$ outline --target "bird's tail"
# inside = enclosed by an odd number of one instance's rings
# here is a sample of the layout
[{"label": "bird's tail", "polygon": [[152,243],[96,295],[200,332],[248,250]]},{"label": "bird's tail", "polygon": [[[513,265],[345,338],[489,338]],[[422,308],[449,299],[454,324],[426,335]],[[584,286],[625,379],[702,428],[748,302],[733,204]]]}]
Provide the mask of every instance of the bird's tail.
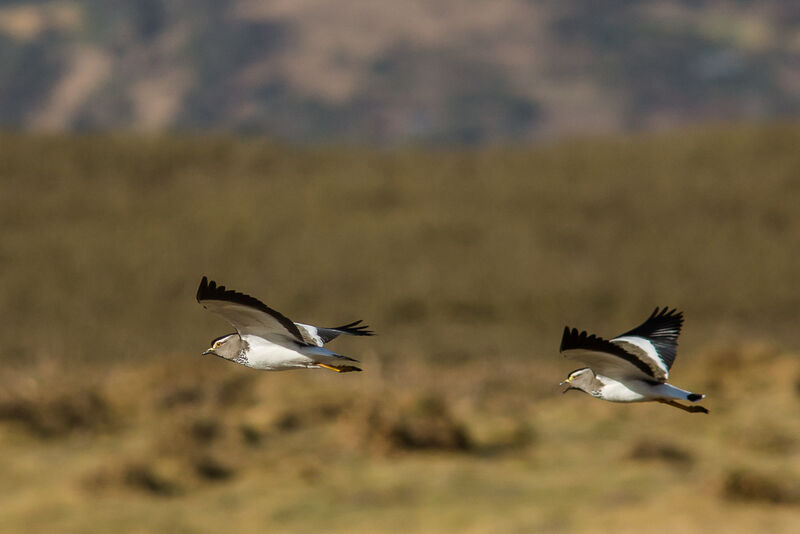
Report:
[{"label": "bird's tail", "polygon": [[301,352],[315,360],[315,364],[320,362],[329,364],[331,363],[340,364],[344,360],[354,362],[359,362],[356,359],[336,353],[323,347],[313,346],[302,346]]},{"label": "bird's tail", "polygon": [[675,387],[670,384],[664,383],[666,384],[660,384],[656,387],[660,395],[667,399],[686,400],[693,402],[696,402],[705,398],[704,394],[695,393]]},{"label": "bird's tail", "polygon": [[661,384],[657,387],[662,396],[658,401],[692,413],[709,413],[705,407],[697,405],[691,406],[684,406],[677,402],[677,400],[686,400],[692,402],[696,402],[706,397],[704,394],[694,393],[678,388],[669,384]]}]

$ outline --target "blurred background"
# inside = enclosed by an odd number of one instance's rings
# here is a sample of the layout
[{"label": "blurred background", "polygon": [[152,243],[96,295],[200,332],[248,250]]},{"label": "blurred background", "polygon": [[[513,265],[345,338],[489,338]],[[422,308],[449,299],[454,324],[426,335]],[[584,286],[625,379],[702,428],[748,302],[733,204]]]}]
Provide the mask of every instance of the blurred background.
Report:
[{"label": "blurred background", "polygon": [[[800,6],[790,2],[437,0],[384,3],[354,0],[233,1],[3,0],[0,8],[0,532],[588,532],[796,532],[800,530],[800,283]],[[656,306],[677,306],[687,316],[671,383],[706,395],[710,416],[692,415],[659,404],[614,405],[557,386],[576,365],[558,356],[558,344],[565,324],[610,337],[641,323]],[[200,355],[210,341],[232,329],[194,302],[201,275],[261,299],[296,321],[331,326],[363,318],[378,337],[337,339],[333,349],[361,360],[364,372],[339,375],[324,370],[265,374]]]}]

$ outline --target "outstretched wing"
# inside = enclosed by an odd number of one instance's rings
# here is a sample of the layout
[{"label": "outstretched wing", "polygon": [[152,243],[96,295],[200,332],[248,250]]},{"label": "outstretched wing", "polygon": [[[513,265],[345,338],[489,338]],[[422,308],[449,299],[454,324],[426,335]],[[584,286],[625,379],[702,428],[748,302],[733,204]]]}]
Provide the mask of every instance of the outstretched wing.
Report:
[{"label": "outstretched wing", "polygon": [[278,312],[270,308],[254,297],[221,286],[203,276],[197,291],[197,301],[207,309],[221,316],[231,323],[240,335],[252,334],[279,343],[289,341],[305,344],[299,329],[292,321]]},{"label": "outstretched wing", "polygon": [[566,357],[580,361],[587,365],[597,374],[617,379],[632,378],[649,381],[658,381],[656,372],[648,362],[641,359],[637,354],[629,352],[621,346],[617,345],[595,335],[590,335],[585,331],[579,331],[574,328],[565,327],[559,351]]},{"label": "outstretched wing", "polygon": [[610,340],[614,344],[634,353],[641,359],[657,370],[656,374],[659,381],[666,381],[669,375],[669,370],[674,362],[677,352],[677,345],[683,322],[683,314],[675,309],[670,310],[665,306],[662,310],[657,307],[645,322],[633,329]]},{"label": "outstretched wing", "polygon": [[375,334],[368,329],[368,325],[361,325],[362,321],[359,320],[342,326],[328,328],[320,327],[299,323],[294,323],[299,329],[305,342],[309,344],[314,344],[320,347],[342,334],[361,336],[371,336]]}]

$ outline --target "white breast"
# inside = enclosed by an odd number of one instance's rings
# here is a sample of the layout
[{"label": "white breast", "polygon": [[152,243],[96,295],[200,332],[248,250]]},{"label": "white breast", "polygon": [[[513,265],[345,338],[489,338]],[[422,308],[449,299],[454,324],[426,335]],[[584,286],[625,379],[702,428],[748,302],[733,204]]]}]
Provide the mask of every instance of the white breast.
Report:
[{"label": "white breast", "polygon": [[624,383],[605,376],[597,375],[597,378],[604,384],[600,391],[600,398],[613,402],[639,402],[648,400],[652,400],[651,390],[653,386],[642,381],[636,380],[631,380]]},{"label": "white breast", "polygon": [[314,367],[312,359],[292,348],[285,346],[276,344],[259,337],[251,335],[244,335],[243,338],[249,345],[249,349],[245,354],[242,360],[237,362],[249,367],[257,369],[274,371],[310,367]]}]

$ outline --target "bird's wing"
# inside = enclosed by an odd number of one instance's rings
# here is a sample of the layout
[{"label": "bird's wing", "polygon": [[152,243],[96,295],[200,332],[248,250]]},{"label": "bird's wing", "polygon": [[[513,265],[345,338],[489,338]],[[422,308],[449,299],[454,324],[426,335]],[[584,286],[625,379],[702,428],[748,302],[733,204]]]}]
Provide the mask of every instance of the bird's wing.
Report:
[{"label": "bird's wing", "polygon": [[368,325],[362,325],[360,320],[340,326],[328,328],[322,327],[317,327],[300,323],[294,323],[299,329],[305,342],[309,344],[313,344],[321,347],[341,334],[345,334],[359,336],[371,336],[375,334],[368,329]]},{"label": "bird's wing", "polygon": [[204,276],[201,281],[197,293],[197,301],[207,309],[221,316],[231,323],[240,335],[252,334],[279,343],[289,341],[306,344],[299,329],[291,320],[267,306],[254,297],[218,286],[214,281],[210,281]]},{"label": "bird's wing", "polygon": [[631,378],[649,381],[658,381],[656,373],[648,362],[641,359],[635,352],[630,352],[621,346],[604,339],[573,328],[565,327],[559,351],[567,358],[578,360],[586,364],[596,373],[610,378],[619,379]]},{"label": "bird's wing", "polygon": [[677,352],[677,342],[683,322],[682,312],[665,307],[662,309],[656,308],[645,322],[633,329],[610,340],[615,345],[635,355],[653,369],[656,379],[661,382],[665,382],[669,376],[669,370],[674,362]]}]

